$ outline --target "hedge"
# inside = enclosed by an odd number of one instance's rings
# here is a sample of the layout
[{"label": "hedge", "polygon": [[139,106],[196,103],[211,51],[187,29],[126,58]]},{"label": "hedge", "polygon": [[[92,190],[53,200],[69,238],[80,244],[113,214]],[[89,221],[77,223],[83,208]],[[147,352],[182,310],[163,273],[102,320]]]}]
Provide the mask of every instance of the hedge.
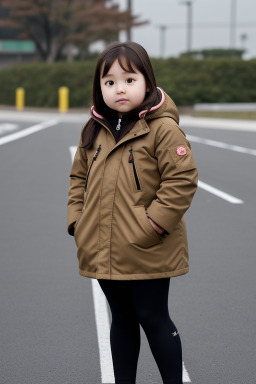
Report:
[{"label": "hedge", "polygon": [[[206,102],[256,102],[256,59],[247,61],[236,59],[198,59],[179,58],[159,59],[151,58],[158,85],[164,89],[173,99],[178,106],[183,106]],[[15,105],[15,88],[24,87],[26,92],[25,101],[26,106],[49,107],[58,107],[58,87],[63,86],[68,86],[70,94],[70,107],[87,107],[91,104],[92,83],[96,60],[92,59],[87,61],[68,63],[67,62],[22,64],[0,69],[0,105]]]}]

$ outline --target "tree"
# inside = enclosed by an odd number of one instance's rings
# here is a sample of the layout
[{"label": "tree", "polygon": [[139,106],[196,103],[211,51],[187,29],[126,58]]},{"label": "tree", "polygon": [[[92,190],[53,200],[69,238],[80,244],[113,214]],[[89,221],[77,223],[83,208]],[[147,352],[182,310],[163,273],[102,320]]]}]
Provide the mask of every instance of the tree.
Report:
[{"label": "tree", "polygon": [[147,23],[147,21],[137,21],[138,17],[131,14],[131,11],[120,11],[117,5],[113,4],[113,0],[11,0],[2,0],[1,6],[9,10],[9,14],[8,18],[0,20],[0,26],[15,28],[19,31],[19,37],[22,39],[31,39],[35,44],[36,48],[41,60],[48,61],[54,61],[61,57],[64,49],[69,45],[76,45],[84,55],[87,51],[90,44],[99,40],[103,40],[107,42],[118,39],[118,33],[132,26],[139,26]]}]

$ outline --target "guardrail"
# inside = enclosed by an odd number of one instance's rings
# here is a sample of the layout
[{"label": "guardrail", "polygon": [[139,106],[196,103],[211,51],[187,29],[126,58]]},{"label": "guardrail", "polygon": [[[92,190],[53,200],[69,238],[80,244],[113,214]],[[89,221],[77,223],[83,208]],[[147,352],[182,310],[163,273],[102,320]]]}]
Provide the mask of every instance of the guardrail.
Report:
[{"label": "guardrail", "polygon": [[256,112],[256,103],[202,103],[198,104],[194,104],[194,111],[220,111],[231,112],[235,111],[240,112]]}]

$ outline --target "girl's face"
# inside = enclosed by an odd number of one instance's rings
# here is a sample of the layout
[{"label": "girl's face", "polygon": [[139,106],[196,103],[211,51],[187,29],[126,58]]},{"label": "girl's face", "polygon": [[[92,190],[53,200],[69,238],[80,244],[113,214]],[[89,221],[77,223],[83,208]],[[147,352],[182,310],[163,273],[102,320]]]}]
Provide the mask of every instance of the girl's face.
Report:
[{"label": "girl's face", "polygon": [[140,105],[144,101],[147,89],[144,75],[140,72],[133,66],[133,68],[137,73],[132,73],[124,71],[118,62],[118,59],[116,59],[110,68],[108,73],[102,78],[103,68],[101,68],[101,75],[100,84],[103,98],[106,105],[113,110],[117,111],[120,116],[131,111]]}]

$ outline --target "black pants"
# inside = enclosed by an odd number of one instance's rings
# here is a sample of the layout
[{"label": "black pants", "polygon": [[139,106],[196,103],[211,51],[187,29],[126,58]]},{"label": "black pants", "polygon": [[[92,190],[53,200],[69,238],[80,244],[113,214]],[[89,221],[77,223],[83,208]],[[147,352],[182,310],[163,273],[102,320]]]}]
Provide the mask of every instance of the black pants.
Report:
[{"label": "black pants", "polygon": [[182,384],[182,350],[180,337],[176,328],[169,315],[168,306],[168,298],[170,278],[163,278],[161,279],[124,281],[114,280],[107,280],[99,279],[98,281],[106,297],[110,307],[112,315],[112,320],[110,332],[110,340],[115,380],[115,384],[135,384],[138,360],[140,348],[140,324],[142,327],[148,340],[151,351],[159,369],[164,384]]}]

